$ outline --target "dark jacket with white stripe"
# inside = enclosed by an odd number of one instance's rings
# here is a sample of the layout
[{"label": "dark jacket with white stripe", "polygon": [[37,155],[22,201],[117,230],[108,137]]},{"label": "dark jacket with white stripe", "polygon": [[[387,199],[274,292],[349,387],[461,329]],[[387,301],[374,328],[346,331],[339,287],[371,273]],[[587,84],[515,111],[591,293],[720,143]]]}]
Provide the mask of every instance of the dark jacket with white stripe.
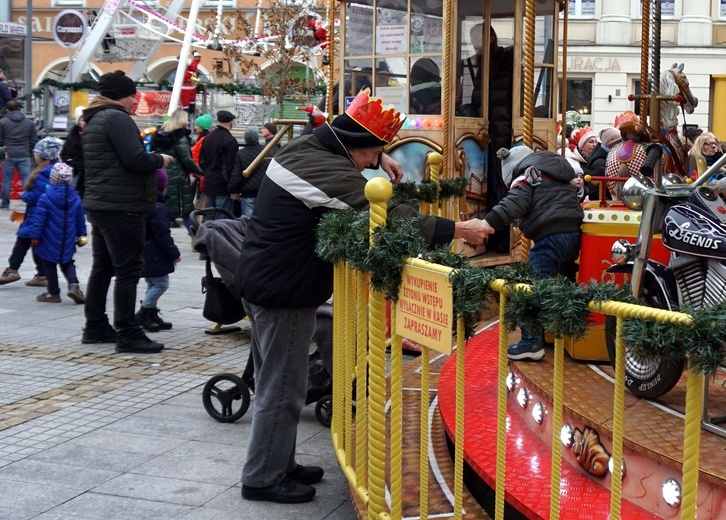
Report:
[{"label": "dark jacket with white stripe", "polygon": [[[332,295],[333,266],[319,258],[315,252],[317,225],[322,215],[333,209],[365,209],[369,206],[364,194],[366,179],[357,169],[347,152],[329,126],[325,125],[310,135],[300,137],[290,142],[279,151],[271,161],[258,193],[253,214],[250,219],[235,278],[235,286],[239,294],[250,303],[269,308],[295,308],[318,307]],[[401,205],[391,209],[391,213],[418,217],[418,225],[426,242],[433,246],[451,241],[454,233],[454,222],[443,218],[424,216],[409,206]]]}]

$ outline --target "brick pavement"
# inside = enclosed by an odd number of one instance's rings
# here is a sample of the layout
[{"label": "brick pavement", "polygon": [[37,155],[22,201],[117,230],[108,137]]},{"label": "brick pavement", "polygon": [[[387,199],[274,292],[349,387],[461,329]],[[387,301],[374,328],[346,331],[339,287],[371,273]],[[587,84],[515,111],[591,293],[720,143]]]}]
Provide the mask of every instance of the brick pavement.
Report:
[{"label": "brick pavement", "polygon": [[[305,407],[298,435],[299,462],[322,465],[327,476],[317,487],[318,495],[312,503],[290,506],[242,501],[238,482],[244,458],[251,412],[232,424],[217,423],[205,413],[201,401],[201,388],[211,375],[221,372],[240,373],[248,354],[249,333],[243,321],[241,331],[223,335],[204,334],[210,324],[201,315],[202,297],[200,283],[204,265],[193,251],[183,228],[171,230],[183,257],[160,304],[164,319],[173,322],[173,329],[152,335],[167,348],[157,355],[116,355],[111,345],[82,345],[83,305],[75,305],[62,293],[62,304],[38,303],[34,297],[43,290],[23,285],[34,273],[29,254],[20,271],[22,280],[0,287],[0,518],[9,520],[114,519],[267,519],[354,520],[356,515],[350,501],[347,484],[332,449],[328,430],[315,419],[313,406]],[[9,222],[7,210],[0,213],[0,263],[5,263],[14,242],[15,224]],[[76,261],[82,290],[90,268],[90,245],[78,250]],[[138,298],[146,285],[141,281]]]}]

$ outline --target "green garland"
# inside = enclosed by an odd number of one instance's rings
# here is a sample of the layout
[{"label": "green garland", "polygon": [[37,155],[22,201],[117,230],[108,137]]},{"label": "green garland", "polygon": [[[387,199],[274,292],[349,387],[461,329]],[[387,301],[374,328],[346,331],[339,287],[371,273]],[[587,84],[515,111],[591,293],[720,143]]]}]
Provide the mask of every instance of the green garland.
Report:
[{"label": "green garland", "polygon": [[393,201],[400,204],[406,204],[415,207],[422,203],[436,203],[442,200],[461,197],[465,195],[467,182],[465,178],[446,179],[440,181],[438,187],[433,181],[427,180],[417,183],[414,181],[408,181],[402,182],[394,186],[393,197]]},{"label": "green garland", "polygon": [[[58,81],[51,79],[44,79],[37,88],[33,89],[33,96],[37,98],[42,97],[43,93],[43,87],[48,86],[56,88],[60,90],[68,90],[72,91],[87,90],[97,92],[99,89],[98,82],[94,80],[86,80],[68,83]],[[203,91],[218,90],[231,95],[236,94],[263,95],[263,91],[259,87],[243,83],[200,83],[197,87],[199,91]],[[137,81],[136,86],[147,88],[153,87],[154,90],[163,91],[172,89],[173,84],[167,81],[163,81],[158,83],[141,83]]]},{"label": "green garland", "polygon": [[[369,217],[367,212],[350,210],[330,212],[324,215],[317,229],[316,253],[328,262],[345,261],[369,276],[372,289],[385,293],[387,300],[397,302],[404,258],[414,257],[453,268],[451,278],[454,300],[454,313],[464,316],[466,338],[473,336],[480,316],[500,296],[489,287],[494,279],[504,279],[510,286],[509,297],[504,318],[510,331],[518,325],[526,330],[551,332],[556,337],[583,338],[590,318],[589,302],[618,301],[643,304],[633,298],[628,287],[617,286],[610,282],[577,285],[565,279],[556,278],[536,279],[529,264],[520,262],[501,267],[485,268],[473,266],[468,259],[444,246],[427,251],[413,219],[390,216],[386,226],[376,228],[373,237],[374,247],[369,247],[368,231]],[[726,358],[726,302],[704,309],[682,309],[694,317],[691,325],[670,324],[634,318],[624,321],[623,337],[636,354],[671,359],[681,359],[687,355],[692,371],[713,376]],[[529,284],[529,290],[517,290],[515,284]]]},{"label": "green garland", "polygon": [[726,357],[726,303],[720,303],[711,307],[698,309],[688,308],[681,309],[692,316],[693,320],[690,325],[658,322],[636,318],[625,320],[622,333],[624,339],[637,354],[648,357],[654,356],[672,360],[679,360],[688,357],[691,371],[709,376],[715,375]]}]

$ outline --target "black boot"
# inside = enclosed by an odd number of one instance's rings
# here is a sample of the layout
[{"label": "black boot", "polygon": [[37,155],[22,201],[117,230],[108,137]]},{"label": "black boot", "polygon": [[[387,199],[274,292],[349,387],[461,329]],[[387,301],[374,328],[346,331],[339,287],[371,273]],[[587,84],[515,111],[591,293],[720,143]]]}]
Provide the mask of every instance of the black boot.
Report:
[{"label": "black boot", "polygon": [[123,353],[155,353],[163,350],[164,345],[160,343],[152,341],[141,332],[141,336],[135,335],[131,337],[120,335],[118,337],[115,348],[116,352]]},{"label": "black boot", "polygon": [[149,315],[149,319],[158,325],[159,329],[164,330],[168,330],[172,328],[172,324],[163,320],[160,316],[160,309],[156,308],[145,309]]},{"label": "black boot", "polygon": [[139,325],[145,330],[149,332],[158,332],[160,328],[159,324],[153,319],[154,315],[155,308],[146,308],[142,306],[136,314],[136,318]]}]

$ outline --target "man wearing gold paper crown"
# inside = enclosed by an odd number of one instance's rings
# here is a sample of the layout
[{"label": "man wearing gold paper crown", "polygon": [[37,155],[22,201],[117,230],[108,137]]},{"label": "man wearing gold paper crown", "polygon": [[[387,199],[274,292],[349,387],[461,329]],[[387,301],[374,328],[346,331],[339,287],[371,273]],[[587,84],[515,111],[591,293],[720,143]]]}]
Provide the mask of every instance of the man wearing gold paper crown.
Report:
[{"label": "man wearing gold paper crown", "polygon": [[[317,307],[326,302],[332,294],[333,266],[315,254],[315,231],[321,216],[332,209],[367,208],[368,204],[364,194],[366,179],[361,173],[367,167],[382,167],[396,184],[403,174],[400,165],[384,154],[384,146],[391,142],[406,118],[392,108],[384,109],[380,99],[370,99],[368,89],[363,89],[343,115],[284,146],[271,161],[261,185],[247,230],[237,270],[235,284],[251,324],[251,348],[254,364],[256,401],[242,478],[242,495],[245,499],[286,503],[307,502],[315,496],[314,484],[323,478],[323,468],[298,465],[295,459],[296,432],[307,389],[309,347],[315,328]],[[479,219],[461,222],[421,215],[409,205],[390,208],[390,213],[416,217],[422,234],[431,246],[448,243],[454,238],[462,238],[473,244],[482,243],[487,229]],[[331,353],[321,352],[323,359],[329,361]]]}]

